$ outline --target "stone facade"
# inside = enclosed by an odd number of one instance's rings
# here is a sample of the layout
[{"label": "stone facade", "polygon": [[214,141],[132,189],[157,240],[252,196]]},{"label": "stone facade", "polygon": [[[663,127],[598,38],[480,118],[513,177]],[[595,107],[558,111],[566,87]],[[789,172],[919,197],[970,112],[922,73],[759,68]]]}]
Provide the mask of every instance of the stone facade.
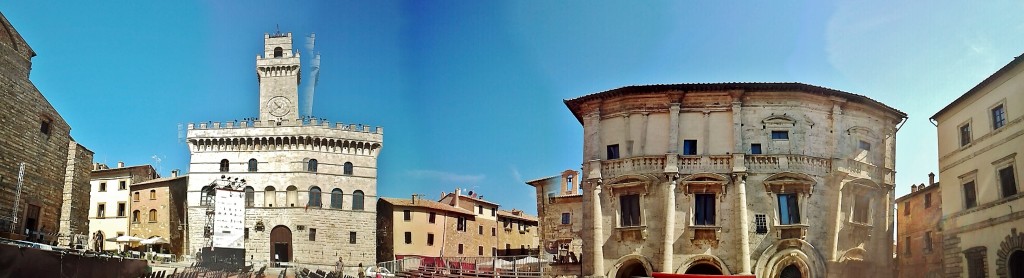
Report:
[{"label": "stone facade", "polygon": [[1019,231],[1024,231],[1024,195],[1021,185],[1022,165],[1017,156],[1024,152],[1024,115],[1024,56],[1019,56],[934,115],[931,119],[937,123],[939,166],[941,183],[945,277],[1024,277],[1024,242]]},{"label": "stone facade", "polygon": [[942,203],[940,185],[934,181],[935,174],[929,174],[929,184],[912,185],[911,193],[896,199],[897,210],[896,259],[897,277],[922,277],[935,278],[942,277],[943,269],[943,258]]},{"label": "stone facade", "polygon": [[653,272],[704,274],[753,274],[762,277],[838,277],[891,277],[893,273],[893,200],[896,126],[907,117],[904,113],[863,96],[800,83],[719,83],[631,86],[566,100],[566,105],[583,126],[583,217],[584,275],[598,277],[648,276]]},{"label": "stone facade", "polygon": [[97,250],[118,250],[121,246],[115,243],[104,240],[122,235],[134,235],[129,233],[129,217],[131,209],[131,201],[130,188],[132,184],[148,181],[159,177],[154,168],[150,165],[125,166],[123,162],[118,162],[117,168],[110,168],[106,165],[101,163],[94,163],[90,176],[90,200],[88,212],[89,218],[89,231],[90,249]]},{"label": "stone facade", "polygon": [[542,255],[546,258],[551,258],[551,268],[544,272],[551,273],[557,273],[565,275],[581,273],[582,244],[583,222],[583,199],[579,181],[579,172],[571,170],[565,170],[559,175],[529,181],[526,183],[536,188],[537,207],[539,222],[539,230]]},{"label": "stone facade", "polygon": [[[499,210],[499,204],[483,200],[483,196],[470,192],[464,195],[461,188],[452,193],[443,193],[440,201],[425,200],[415,194],[412,199],[385,198],[379,203],[377,227],[379,236],[378,261],[387,261],[410,256],[429,257],[480,257],[529,255],[537,245],[536,219],[517,210]],[[409,242],[405,241],[408,232]],[[430,243],[431,236],[435,240]],[[409,216],[407,221],[406,210]]]},{"label": "stone facade", "polygon": [[376,263],[376,235],[375,223],[377,204],[377,159],[383,143],[383,128],[364,125],[346,124],[299,118],[297,89],[300,77],[298,53],[291,50],[292,36],[288,34],[265,34],[265,52],[256,59],[260,88],[259,119],[241,121],[188,124],[187,139],[191,158],[189,174],[187,225],[188,254],[194,255],[212,244],[207,230],[211,222],[207,217],[208,206],[200,202],[205,190],[222,177],[246,181],[246,207],[244,224],[248,236],[244,243],[246,260],[260,264],[269,263],[276,255],[280,262],[314,265],[331,265],[343,256],[347,265]]},{"label": "stone facade", "polygon": [[60,218],[59,245],[73,247],[79,246],[83,248],[88,245],[89,219],[88,209],[90,202],[90,176],[92,168],[94,153],[72,140],[69,144],[62,205]]},{"label": "stone facade", "polygon": [[137,237],[149,239],[158,236],[169,241],[169,244],[154,246],[154,250],[177,255],[183,255],[185,247],[184,234],[185,208],[185,197],[188,181],[188,176],[178,176],[175,169],[171,177],[155,179],[130,185],[131,197],[129,220],[129,234]]},{"label": "stone facade", "polygon": [[0,13],[0,237],[15,239],[25,239],[47,243],[56,242],[62,203],[70,139],[70,127],[33,84],[29,79],[31,60],[36,54],[5,17]]}]

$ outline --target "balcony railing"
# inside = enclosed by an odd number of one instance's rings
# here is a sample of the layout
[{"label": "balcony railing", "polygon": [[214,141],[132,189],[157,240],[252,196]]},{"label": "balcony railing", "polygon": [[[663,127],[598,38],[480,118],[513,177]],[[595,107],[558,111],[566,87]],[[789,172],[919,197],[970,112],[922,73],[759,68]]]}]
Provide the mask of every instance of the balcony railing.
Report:
[{"label": "balcony railing", "polygon": [[617,176],[629,173],[642,173],[663,172],[665,165],[665,155],[659,156],[642,156],[618,159],[602,161],[601,166],[601,174],[604,176]]},{"label": "balcony railing", "polygon": [[789,154],[784,154],[780,155],[745,155],[744,162],[749,172],[779,172],[788,171],[822,175],[830,173],[832,166],[831,159],[803,155]]}]

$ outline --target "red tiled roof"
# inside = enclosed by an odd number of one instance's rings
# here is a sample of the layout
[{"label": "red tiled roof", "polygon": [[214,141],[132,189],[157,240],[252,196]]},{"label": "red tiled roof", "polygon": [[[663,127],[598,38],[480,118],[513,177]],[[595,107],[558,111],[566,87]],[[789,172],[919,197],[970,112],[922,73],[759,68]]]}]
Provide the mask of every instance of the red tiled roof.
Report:
[{"label": "red tiled roof", "polygon": [[446,211],[463,214],[470,215],[474,215],[473,213],[464,209],[429,200],[417,199],[413,204],[413,200],[409,199],[393,198],[381,197],[380,199],[389,203],[395,206],[408,207],[419,207],[432,209]]}]

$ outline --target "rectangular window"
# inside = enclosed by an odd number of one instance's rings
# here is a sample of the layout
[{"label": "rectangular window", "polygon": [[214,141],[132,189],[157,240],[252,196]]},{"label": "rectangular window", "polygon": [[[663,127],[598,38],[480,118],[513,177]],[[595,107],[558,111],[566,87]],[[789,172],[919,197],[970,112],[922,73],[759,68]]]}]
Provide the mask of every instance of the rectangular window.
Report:
[{"label": "rectangular window", "polygon": [[628,195],[624,195],[620,196],[620,226],[624,227],[641,226],[640,213],[640,208],[639,199],[640,195],[636,194],[632,194]]},{"label": "rectangular window", "polygon": [[429,246],[433,246],[434,244],[434,234],[432,233],[428,233],[427,238],[427,245]]},{"label": "rectangular window", "polygon": [[924,206],[925,208],[929,208],[931,204],[931,195],[930,193],[926,193],[924,197]]},{"label": "rectangular window", "polygon": [[868,150],[869,152],[871,148],[871,144],[870,143],[863,140],[860,140],[859,143],[859,148],[863,150]]},{"label": "rectangular window", "polygon": [[561,218],[561,224],[570,224],[571,218],[571,214],[569,213],[562,213]]},{"label": "rectangular window", "polygon": [[906,236],[905,238],[904,245],[904,254],[907,255],[911,255],[911,238],[910,236]]},{"label": "rectangular window", "polygon": [[1006,116],[1005,109],[1004,105],[1000,104],[992,109],[991,112],[992,114],[993,130],[998,129],[1006,125]]},{"label": "rectangular window", "polygon": [[97,191],[101,192],[105,192],[106,190],[106,182],[101,182],[99,185],[99,190]]},{"label": "rectangular window", "polygon": [[959,127],[960,139],[960,147],[970,144],[972,139],[970,123],[967,123]]},{"label": "rectangular window", "polygon": [[156,191],[154,190],[150,190],[149,194],[150,196],[150,200],[155,200],[156,198]]},{"label": "rectangular window", "polygon": [[118,205],[117,216],[120,217],[126,217],[126,203],[122,202],[119,202]]},{"label": "rectangular window", "polygon": [[316,229],[314,228],[310,228],[309,231],[309,241],[315,241],[316,239]]},{"label": "rectangular window", "polygon": [[411,211],[409,210],[403,210],[403,217],[404,221],[411,221]]},{"label": "rectangular window", "polygon": [[709,226],[715,225],[715,194],[695,194],[694,221],[694,225]]},{"label": "rectangular window", "polygon": [[496,236],[496,227],[492,227],[492,236]]},{"label": "rectangular window", "polygon": [[683,155],[696,155],[697,153],[697,140],[684,140],[683,149]]},{"label": "rectangular window", "polygon": [[50,135],[51,123],[51,121],[49,120],[42,120],[40,126],[40,132],[44,134],[45,135]]},{"label": "rectangular window", "polygon": [[483,256],[484,248],[483,246],[478,246],[478,254],[479,256]]},{"label": "rectangular window", "polygon": [[125,190],[127,189],[127,185],[126,181],[119,181],[119,190]]},{"label": "rectangular window", "polygon": [[870,203],[870,199],[866,196],[856,196],[855,198],[853,216],[853,221],[859,223],[869,223]]},{"label": "rectangular window", "polygon": [[903,215],[908,216],[906,215],[910,215],[910,204],[909,200],[907,201],[905,201],[903,205]]},{"label": "rectangular window", "polygon": [[459,244],[458,247],[458,254],[463,254],[464,252],[463,244]]},{"label": "rectangular window", "polygon": [[762,154],[762,148],[760,143],[752,143],[751,146],[750,153],[753,154]]},{"label": "rectangular window", "polygon": [[457,231],[465,232],[466,230],[466,219],[460,216],[457,221]]},{"label": "rectangular window", "polygon": [[618,144],[614,144],[612,145],[608,145],[607,148],[607,159],[618,159],[619,157],[619,146]]},{"label": "rectangular window", "polygon": [[789,139],[789,135],[788,131],[771,131],[771,138],[774,140],[787,140]]},{"label": "rectangular window", "polygon": [[1014,168],[1012,165],[1003,168],[998,171],[1003,197],[1009,197],[1017,194],[1018,191],[1017,188],[1014,170]]},{"label": "rectangular window", "polygon": [[492,208],[490,209],[491,215],[492,216],[496,216],[496,208]]},{"label": "rectangular window", "polygon": [[356,244],[356,232],[353,231],[349,233],[349,243],[352,244]]},{"label": "rectangular window", "polygon": [[986,248],[984,247],[973,247],[964,252],[965,258],[966,256],[967,266],[968,278],[981,278],[986,277],[985,272]]},{"label": "rectangular window", "polygon": [[478,227],[478,234],[483,235],[483,227],[484,226],[480,225]]},{"label": "rectangular window", "polygon": [[924,237],[924,250],[928,252],[932,251],[932,240],[931,231],[926,231]]},{"label": "rectangular window", "polygon": [[800,224],[800,213],[799,208],[798,199],[796,194],[778,194],[779,207],[780,223],[781,225]]},{"label": "rectangular window", "polygon": [[97,218],[104,218],[105,216],[105,203],[101,203],[97,205]]},{"label": "rectangular window", "polygon": [[247,240],[249,239],[249,228],[245,228],[244,231],[244,239]]},{"label": "rectangular window", "polygon": [[436,221],[436,214],[435,212],[431,212],[429,213],[428,222],[431,223],[435,223]]},{"label": "rectangular window", "polygon": [[963,185],[963,190],[965,209],[969,209],[977,206],[975,182],[973,180],[968,182]]},{"label": "rectangular window", "polygon": [[766,234],[768,230],[767,227],[766,215],[762,214],[756,214],[755,217],[755,232],[758,234]]},{"label": "rectangular window", "polygon": [[412,242],[412,236],[411,232],[405,232],[404,235],[405,244],[411,244]]},{"label": "rectangular window", "polygon": [[478,205],[478,214],[483,215],[484,213],[484,208],[481,204],[479,207]]}]

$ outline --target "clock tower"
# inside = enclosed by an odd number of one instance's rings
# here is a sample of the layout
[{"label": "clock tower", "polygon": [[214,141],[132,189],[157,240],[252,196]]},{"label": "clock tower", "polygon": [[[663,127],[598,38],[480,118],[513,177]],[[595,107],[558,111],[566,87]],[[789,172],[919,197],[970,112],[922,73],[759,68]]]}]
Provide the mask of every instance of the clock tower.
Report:
[{"label": "clock tower", "polygon": [[301,118],[298,114],[298,86],[301,80],[299,53],[294,52],[292,48],[292,33],[285,33],[265,34],[265,51],[263,55],[256,58],[257,71],[260,93],[259,102],[260,108],[259,119],[263,121],[269,120],[294,119]]}]

